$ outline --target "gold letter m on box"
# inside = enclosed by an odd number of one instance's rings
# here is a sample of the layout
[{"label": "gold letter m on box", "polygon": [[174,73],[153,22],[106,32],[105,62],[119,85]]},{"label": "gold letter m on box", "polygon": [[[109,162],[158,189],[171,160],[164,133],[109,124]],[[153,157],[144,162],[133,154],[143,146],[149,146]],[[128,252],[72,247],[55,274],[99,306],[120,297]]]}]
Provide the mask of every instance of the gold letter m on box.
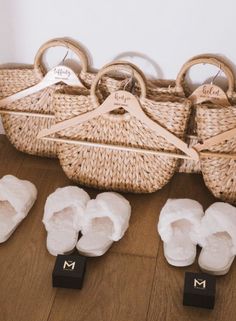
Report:
[{"label": "gold letter m on box", "polygon": [[198,279],[194,279],[194,288],[203,289],[207,288],[206,287],[206,280]]},{"label": "gold letter m on box", "polygon": [[63,269],[66,270],[74,270],[75,266],[75,263],[77,262],[71,261],[64,261]]}]

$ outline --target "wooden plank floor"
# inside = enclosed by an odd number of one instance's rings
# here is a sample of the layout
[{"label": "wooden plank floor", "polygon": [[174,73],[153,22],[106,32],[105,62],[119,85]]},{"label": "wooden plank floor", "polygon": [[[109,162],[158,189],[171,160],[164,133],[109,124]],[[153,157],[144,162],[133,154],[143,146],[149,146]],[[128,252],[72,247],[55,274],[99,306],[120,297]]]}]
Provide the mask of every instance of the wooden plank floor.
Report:
[{"label": "wooden plank floor", "polygon": [[[44,159],[19,153],[10,145],[5,137],[0,135],[0,177],[7,174],[13,174],[20,178],[31,180],[38,188],[38,198],[30,213],[7,242],[0,244],[0,321],[171,321],[210,320],[225,321],[235,321],[236,311],[236,264],[234,263],[228,275],[217,278],[217,290],[216,305],[214,311],[182,306],[182,295],[184,276],[185,271],[200,271],[197,264],[187,268],[175,268],[168,265],[163,256],[162,243],[156,231],[156,226],[160,210],[169,197],[188,197],[198,200],[206,208],[215,201],[213,197],[207,190],[200,175],[176,174],[170,183],[160,191],[147,195],[124,194],[132,204],[132,215],[129,228],[124,238],[118,242],[102,257],[89,259],[83,290],[56,289],[51,287],[51,275],[55,260],[47,251],[45,245],[46,233],[42,224],[43,208],[47,196],[57,188],[70,184],[60,167],[57,160]],[[98,191],[86,188],[91,197],[95,197]]]}]

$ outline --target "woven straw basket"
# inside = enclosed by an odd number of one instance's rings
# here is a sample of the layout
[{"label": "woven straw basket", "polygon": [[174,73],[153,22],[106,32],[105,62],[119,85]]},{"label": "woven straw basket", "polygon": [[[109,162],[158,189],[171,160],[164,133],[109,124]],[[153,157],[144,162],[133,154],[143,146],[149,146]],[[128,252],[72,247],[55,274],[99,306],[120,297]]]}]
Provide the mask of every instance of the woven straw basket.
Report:
[{"label": "woven straw basket", "polygon": [[[204,152],[200,153],[200,157],[201,169],[206,186],[210,189],[214,196],[228,202],[232,203],[236,205],[236,134],[228,139],[221,139],[219,143],[207,148],[205,154]],[[197,133],[200,140],[204,141],[233,129],[236,129],[236,105],[225,107],[209,104],[207,104],[197,106],[196,118],[197,120]],[[215,155],[210,155],[210,153],[215,153]]]},{"label": "woven straw basket", "polygon": [[[121,191],[140,192],[153,192],[163,187],[171,178],[175,172],[179,161],[174,156],[168,157],[170,153],[176,153],[176,147],[163,138],[158,136],[145,125],[129,113],[124,113],[119,109],[111,113],[102,115],[83,123],[61,130],[57,133],[58,149],[58,156],[63,169],[70,179],[81,184],[98,188]],[[181,139],[184,135],[191,105],[189,100],[173,96],[161,95],[154,100],[146,99],[146,85],[142,73],[137,72],[137,67],[132,69],[133,75],[140,84],[141,96],[137,98],[144,112],[153,120]],[[98,108],[98,96],[101,97],[96,89],[100,87],[100,80],[108,72],[125,70],[129,72],[131,67],[126,65],[118,65],[103,68],[97,75],[90,91],[64,89],[54,94],[54,105],[56,120],[61,125],[64,121]]]},{"label": "woven straw basket", "polygon": [[[57,145],[53,142],[47,142],[36,139],[38,133],[41,129],[50,127],[55,122],[52,101],[53,94],[57,89],[64,88],[65,85],[57,84],[21,99],[13,102],[5,106],[0,110],[4,128],[7,136],[11,143],[20,151],[40,156],[55,157],[57,153],[56,148]],[[27,88],[31,87],[40,82],[43,78],[46,71],[42,61],[45,51],[51,47],[62,46],[72,50],[79,58],[81,62],[81,66],[84,73],[88,70],[88,59],[82,48],[68,39],[62,38],[51,40],[42,45],[36,54],[35,61],[33,66],[14,69],[0,69],[0,98],[8,97]]]},{"label": "woven straw basket", "polygon": [[[185,83],[185,76],[188,70],[193,66],[199,64],[209,64],[214,65],[221,68],[227,77],[229,81],[229,88],[227,92],[228,100],[232,101],[234,93],[233,94],[234,86],[234,77],[233,73],[227,63],[223,60],[217,56],[208,54],[199,55],[192,58],[184,64],[179,73],[177,77],[175,89],[177,94],[181,96],[185,95],[186,98],[190,95],[190,91]],[[193,104],[186,137],[186,142],[192,147],[198,143],[200,138],[197,134],[197,126],[196,113],[197,105]],[[180,160],[181,166],[180,164],[179,172],[188,173],[201,173],[201,168],[200,161],[188,160]]]},{"label": "woven straw basket", "polygon": [[176,89],[181,96],[184,91],[183,88],[184,78],[187,71],[194,65],[202,63],[207,64],[212,64],[220,68],[226,75],[228,82],[228,88],[226,95],[231,105],[226,107],[213,103],[205,103],[193,105],[193,111],[190,119],[189,130],[190,135],[187,137],[189,144],[198,150],[200,155],[200,161],[188,160],[181,160],[182,163],[180,171],[189,173],[198,172],[202,172],[205,183],[214,196],[230,203],[236,204],[236,136],[224,137],[220,139],[213,145],[206,145],[207,140],[227,132],[236,128],[236,94],[234,91],[235,82],[233,73],[229,66],[220,58],[209,55],[202,55],[195,57],[184,65],[178,75],[176,83]]},{"label": "woven straw basket", "polygon": [[[232,72],[230,68],[226,62],[222,58],[215,55],[209,54],[201,54],[193,57],[186,62],[182,67],[178,74],[175,82],[168,81],[169,85],[160,82],[158,90],[159,93],[168,94],[187,98],[191,93],[185,81],[185,76],[188,70],[193,66],[197,64],[211,64],[221,68],[227,76],[229,80],[231,89],[227,91],[228,98],[232,101],[234,94],[233,90],[234,82],[234,77]],[[196,107],[193,103],[191,113],[188,124],[187,133],[186,132],[185,140],[191,148],[199,142],[199,138],[197,134]],[[178,171],[182,173],[201,173],[201,169],[200,162],[192,159],[180,159],[180,165]]]}]

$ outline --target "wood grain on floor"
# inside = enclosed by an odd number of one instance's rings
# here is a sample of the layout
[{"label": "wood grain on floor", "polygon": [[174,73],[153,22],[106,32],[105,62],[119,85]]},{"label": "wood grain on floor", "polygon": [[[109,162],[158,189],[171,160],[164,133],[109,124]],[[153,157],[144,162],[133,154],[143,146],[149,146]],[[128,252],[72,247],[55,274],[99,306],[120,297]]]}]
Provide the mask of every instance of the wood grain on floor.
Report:
[{"label": "wood grain on floor", "polygon": [[[57,289],[51,287],[51,275],[55,260],[47,251],[45,246],[46,234],[42,221],[44,204],[47,196],[57,188],[71,184],[63,172],[57,160],[35,157],[18,152],[11,146],[5,137],[0,135],[0,177],[7,174],[12,174],[22,179],[28,179],[36,185],[38,190],[38,198],[30,213],[7,242],[0,244],[0,321],[131,321],[193,321],[202,320],[235,321],[236,307],[233,303],[236,299],[236,268],[234,263],[228,275],[217,278],[217,290],[216,305],[214,311],[182,306],[182,300],[184,275],[185,271],[200,271],[196,261],[194,265],[187,268],[175,268],[168,265],[164,259],[162,243],[156,231],[156,226],[160,210],[168,198],[192,198],[198,200],[206,208],[216,200],[206,188],[200,175],[176,174],[170,183],[161,190],[155,193],[146,195],[124,194],[132,204],[132,215],[129,228],[123,239],[115,244],[103,257],[89,259],[83,290]],[[91,197],[96,197],[99,191],[85,188]]]}]

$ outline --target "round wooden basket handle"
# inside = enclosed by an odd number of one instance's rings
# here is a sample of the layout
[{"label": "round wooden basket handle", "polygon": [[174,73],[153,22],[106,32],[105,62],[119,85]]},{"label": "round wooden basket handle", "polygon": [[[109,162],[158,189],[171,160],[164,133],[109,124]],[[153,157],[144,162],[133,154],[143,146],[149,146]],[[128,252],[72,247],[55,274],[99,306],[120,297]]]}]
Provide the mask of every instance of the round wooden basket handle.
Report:
[{"label": "round wooden basket handle", "polygon": [[103,76],[108,73],[113,71],[119,72],[124,71],[129,73],[133,75],[138,82],[141,90],[140,99],[142,99],[146,98],[146,90],[147,92],[146,85],[146,81],[145,77],[143,73],[137,66],[133,66],[133,64],[125,61],[116,61],[104,66],[97,74],[92,84],[91,89],[91,96],[93,100],[96,105],[99,105],[98,99],[96,95],[96,89],[99,82],[102,77]]},{"label": "round wooden basket handle", "polygon": [[35,57],[34,63],[34,67],[37,71],[37,72],[43,76],[47,73],[47,70],[43,62],[43,55],[45,54],[46,50],[55,47],[64,47],[70,50],[71,50],[79,57],[81,65],[81,68],[83,72],[87,72],[88,68],[89,62],[87,55],[84,49],[79,43],[72,40],[68,38],[57,38],[50,40],[42,45],[39,49]]},{"label": "round wooden basket handle", "polygon": [[137,66],[133,63],[129,61],[123,60],[115,60],[103,66],[103,68],[104,68],[115,65],[125,65],[129,66],[133,69],[135,70],[141,75],[145,82],[145,86],[146,84],[146,77],[142,70]]},{"label": "round wooden basket handle", "polygon": [[228,88],[226,93],[228,97],[228,98],[232,98],[234,92],[235,80],[234,75],[231,69],[222,59],[217,57],[217,58],[210,54],[206,54],[204,55],[200,55],[192,58],[184,64],[179,73],[177,76],[176,83],[176,90],[181,93],[183,93],[184,92],[183,85],[187,71],[193,66],[199,64],[210,64],[219,67],[225,74],[227,78],[228,82]]}]

